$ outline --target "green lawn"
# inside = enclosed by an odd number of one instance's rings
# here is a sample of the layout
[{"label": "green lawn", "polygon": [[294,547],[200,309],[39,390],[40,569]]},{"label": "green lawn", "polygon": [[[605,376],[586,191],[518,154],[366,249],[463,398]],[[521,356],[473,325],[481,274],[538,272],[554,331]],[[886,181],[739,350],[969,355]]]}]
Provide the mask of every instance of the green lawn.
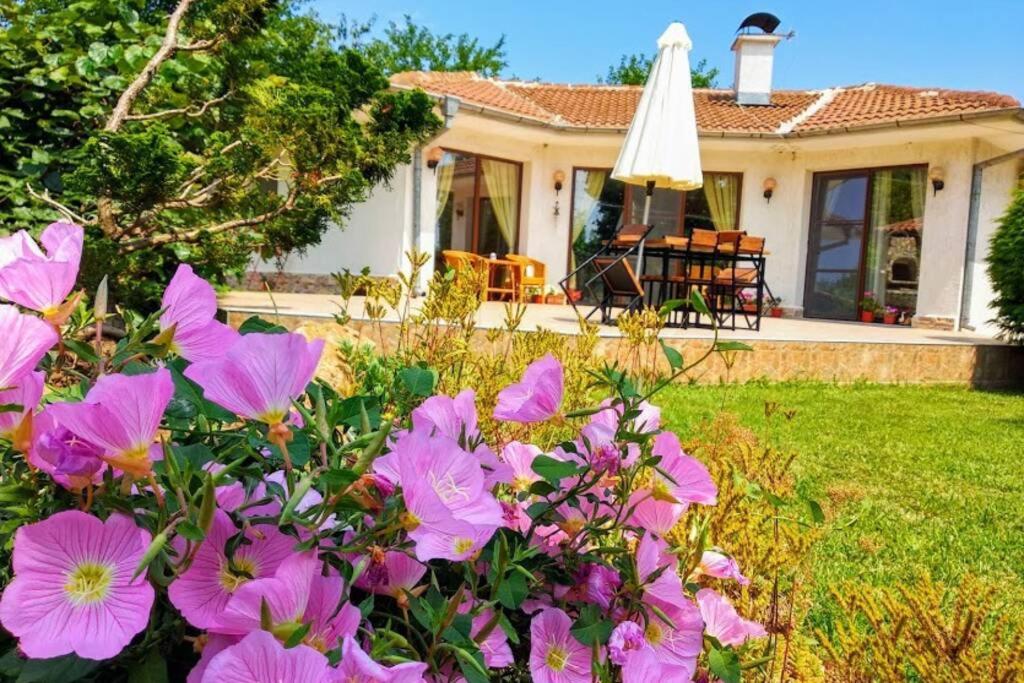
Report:
[{"label": "green lawn", "polygon": [[[658,400],[671,427],[684,432],[721,409],[737,413],[745,424],[783,448],[797,452],[796,471],[801,492],[830,504],[827,538],[814,551],[815,605],[810,617],[815,626],[828,627],[832,619],[828,585],[853,578],[881,586],[911,580],[924,568],[937,579],[954,585],[966,572],[988,579],[1000,585],[1001,610],[1024,623],[1024,395],[971,391],[963,388],[799,383],[777,384],[754,383],[745,385],[671,388]],[[772,400],[798,412],[791,422],[774,418],[767,432],[763,405]]]}]

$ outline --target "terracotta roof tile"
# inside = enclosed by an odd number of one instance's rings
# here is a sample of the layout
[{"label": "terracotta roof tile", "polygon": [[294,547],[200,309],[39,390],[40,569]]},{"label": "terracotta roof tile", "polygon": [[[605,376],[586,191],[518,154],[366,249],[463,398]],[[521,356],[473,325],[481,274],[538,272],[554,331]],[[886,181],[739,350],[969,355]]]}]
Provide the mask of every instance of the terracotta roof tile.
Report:
[{"label": "terracotta roof tile", "polygon": [[[735,103],[732,91],[699,89],[694,92],[698,129],[705,134],[727,133],[766,134],[809,133],[899,122],[919,121],[960,114],[971,114],[1019,108],[1019,101],[997,93],[927,89],[870,84],[822,91],[776,90],[772,95],[772,104],[767,106],[743,106]],[[483,78],[472,72],[402,72],[391,77],[392,84],[398,87],[417,87],[436,95],[452,95],[468,103],[510,114],[528,117],[550,125],[581,128],[627,128],[643,90],[638,86],[574,85],[511,81]]]}]

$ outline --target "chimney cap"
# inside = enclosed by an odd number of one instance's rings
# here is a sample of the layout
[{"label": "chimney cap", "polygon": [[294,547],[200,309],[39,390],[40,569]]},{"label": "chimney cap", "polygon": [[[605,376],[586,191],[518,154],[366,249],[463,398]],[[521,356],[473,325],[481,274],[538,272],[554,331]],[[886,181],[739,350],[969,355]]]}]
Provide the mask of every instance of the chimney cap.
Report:
[{"label": "chimney cap", "polygon": [[737,34],[745,29],[760,28],[765,34],[772,34],[782,21],[776,16],[767,12],[758,12],[750,15],[743,20],[737,30]]}]

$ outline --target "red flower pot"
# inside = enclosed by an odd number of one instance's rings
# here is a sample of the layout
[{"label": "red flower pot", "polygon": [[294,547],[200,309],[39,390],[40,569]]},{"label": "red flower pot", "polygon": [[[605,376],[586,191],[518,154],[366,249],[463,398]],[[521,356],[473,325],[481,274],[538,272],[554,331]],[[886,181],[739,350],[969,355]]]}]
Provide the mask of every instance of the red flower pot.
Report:
[{"label": "red flower pot", "polygon": [[773,307],[770,311],[771,317],[776,318],[782,318],[784,313],[784,309],[777,307]]},{"label": "red flower pot", "polygon": [[530,299],[531,303],[538,304],[543,304],[545,297],[541,293],[536,295],[532,295]]},{"label": "red flower pot", "polygon": [[872,311],[861,311],[860,316],[861,322],[866,323],[873,323],[875,319],[875,313]]},{"label": "red flower pot", "polygon": [[548,304],[565,305],[565,294],[550,294],[545,297],[545,303]]},{"label": "red flower pot", "polygon": [[896,324],[898,316],[898,313],[889,313],[887,312],[883,314],[883,320],[884,324],[891,325]]}]

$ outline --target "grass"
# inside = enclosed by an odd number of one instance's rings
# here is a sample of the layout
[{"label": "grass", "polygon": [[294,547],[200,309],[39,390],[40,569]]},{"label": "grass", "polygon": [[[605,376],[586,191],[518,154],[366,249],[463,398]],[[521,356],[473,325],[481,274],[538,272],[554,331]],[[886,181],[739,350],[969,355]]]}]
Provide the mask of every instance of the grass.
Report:
[{"label": "grass", "polygon": [[[963,575],[972,574],[999,586],[999,612],[1024,625],[1024,395],[973,391],[964,388],[857,384],[843,386],[813,383],[756,384],[704,387],[672,387],[658,401],[671,428],[685,432],[722,409],[738,414],[742,422],[779,446],[798,453],[795,469],[801,493],[820,501],[829,512],[828,535],[816,548],[813,563],[815,600],[809,618],[813,626],[830,629],[836,607],[828,595],[829,587],[854,580],[880,586],[912,581],[923,570],[947,585],[955,585]],[[764,403],[771,400],[797,412],[791,422],[775,417],[769,424],[764,417]]]}]

